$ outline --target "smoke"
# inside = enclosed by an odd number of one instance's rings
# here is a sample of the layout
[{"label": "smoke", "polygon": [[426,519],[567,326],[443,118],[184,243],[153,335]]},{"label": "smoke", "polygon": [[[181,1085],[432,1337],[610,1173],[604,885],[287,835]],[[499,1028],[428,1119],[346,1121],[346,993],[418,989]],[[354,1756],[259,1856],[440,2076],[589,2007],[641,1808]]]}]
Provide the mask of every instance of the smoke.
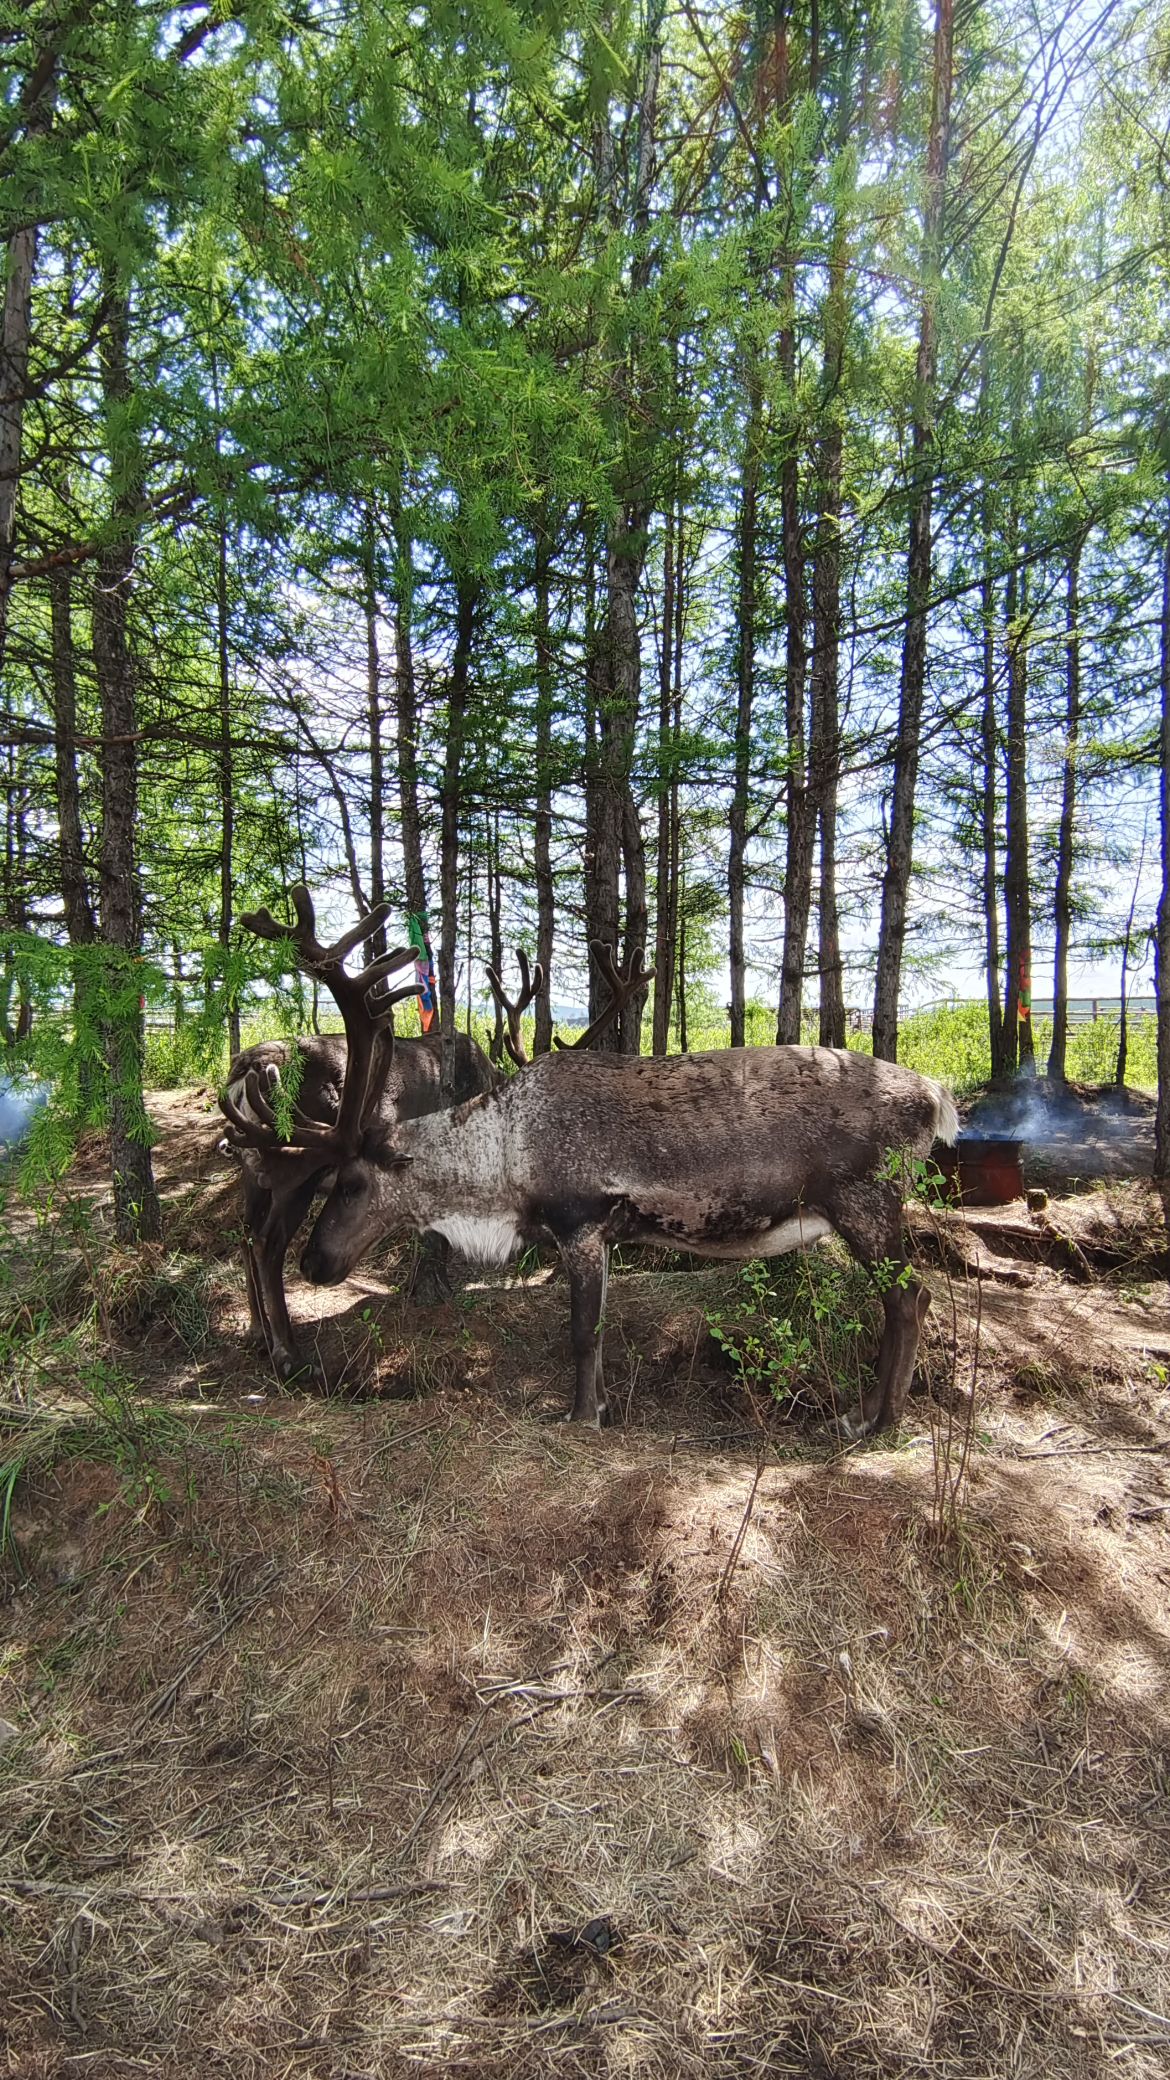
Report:
[{"label": "smoke", "polygon": [[1008,1089],[988,1093],[975,1104],[961,1131],[960,1142],[995,1139],[1034,1143],[1042,1143],[1083,1125],[1085,1109],[1074,1093],[1061,1086],[1050,1086],[1032,1077],[1020,1078]]},{"label": "smoke", "polygon": [[0,1153],[22,1140],[28,1131],[33,1117],[47,1102],[49,1094],[47,1087],[35,1082],[21,1082],[9,1077],[0,1077]]}]

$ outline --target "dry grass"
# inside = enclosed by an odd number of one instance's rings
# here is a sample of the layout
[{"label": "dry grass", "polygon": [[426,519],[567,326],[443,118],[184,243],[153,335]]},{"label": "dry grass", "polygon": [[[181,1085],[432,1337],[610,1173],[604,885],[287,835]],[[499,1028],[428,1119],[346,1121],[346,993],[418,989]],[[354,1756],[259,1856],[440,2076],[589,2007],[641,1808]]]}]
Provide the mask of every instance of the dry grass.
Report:
[{"label": "dry grass", "polygon": [[[704,1335],[701,1284],[658,1274],[616,1283],[611,1354],[628,1426],[598,1438],[562,1428],[564,1287],[472,1291],[420,1325],[369,1280],[326,1334],[412,1401],[245,1400],[257,1377],[232,1357],[210,1407],[211,1359],[151,1346],[143,1365],[173,1413],[151,1467],[60,1458],[19,1492],[14,1523],[27,1578],[10,1576],[0,1649],[0,2045],[20,2078],[338,2080],[404,2075],[762,2075],[1155,2080],[1170,2060],[1169,1399],[1146,1347],[1168,1318],[1052,1282],[984,1294],[1016,1310],[985,1321],[969,1482],[951,1536],[937,1536],[930,1434],[916,1418],[899,1448],[819,1459],[804,1436],[777,1432],[730,1572],[758,1464],[749,1425]],[[1078,1315],[1096,1398],[1017,1385],[1018,1341],[1053,1309],[1097,1299],[1118,1331],[1106,1350]],[[971,1375],[952,1362],[936,1307],[927,1367],[961,1401]]]}]

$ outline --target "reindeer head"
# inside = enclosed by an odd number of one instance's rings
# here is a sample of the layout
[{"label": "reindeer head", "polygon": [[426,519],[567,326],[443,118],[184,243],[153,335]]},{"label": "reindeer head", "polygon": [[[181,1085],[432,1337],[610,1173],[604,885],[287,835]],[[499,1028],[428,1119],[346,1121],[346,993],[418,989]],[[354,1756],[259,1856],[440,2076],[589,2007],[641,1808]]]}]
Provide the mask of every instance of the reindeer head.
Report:
[{"label": "reindeer head", "polygon": [[342,1283],[369,1247],[386,1234],[410,1229],[414,1225],[410,1186],[410,1156],[398,1148],[392,1131],[376,1129],[366,1134],[359,1153],[340,1166],[329,1196],[315,1224],[301,1260],[302,1273],[311,1284],[330,1286]]},{"label": "reindeer head", "polygon": [[376,1116],[393,1060],[394,1038],[392,1011],[396,1003],[417,993],[417,984],[391,991],[381,987],[388,976],[415,960],[413,947],[400,948],[371,962],[356,977],[347,974],[344,963],[357,944],[379,930],[391,906],[380,904],[332,945],[323,945],[317,937],[314,906],[307,887],[299,883],[290,892],[297,923],[283,925],[265,909],[243,915],[241,923],[255,935],[290,945],[293,963],[325,984],[340,1008],[346,1033],[346,1067],[341,1097],[332,1120],[311,1117],[294,1104],[291,1110],[291,1132],[282,1132],[273,1104],[277,1072],[269,1066],[266,1078],[254,1067],[245,1078],[242,1104],[229,1089],[219,1100],[229,1123],[228,1144],[258,1151],[275,1164],[313,1158],[323,1170],[340,1164],[357,1154],[368,1122]]}]

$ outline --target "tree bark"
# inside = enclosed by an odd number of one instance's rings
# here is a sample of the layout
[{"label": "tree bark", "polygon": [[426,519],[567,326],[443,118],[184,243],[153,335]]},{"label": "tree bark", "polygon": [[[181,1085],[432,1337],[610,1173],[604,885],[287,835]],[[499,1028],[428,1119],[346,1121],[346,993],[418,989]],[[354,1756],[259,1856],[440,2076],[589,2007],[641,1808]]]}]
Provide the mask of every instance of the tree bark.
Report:
[{"label": "tree bark", "polygon": [[[807,669],[805,563],[801,529],[797,440],[795,426],[787,437],[781,468],[781,528],[785,591],[786,836],[782,967],[776,1038],[778,1044],[800,1042],[806,948],[811,901],[815,820],[807,774],[805,712]],[[779,356],[790,397],[795,390],[795,332],[791,322],[780,331]],[[787,298],[794,303],[794,287],[790,284]]]},{"label": "tree bark", "polygon": [[728,881],[729,907],[730,1036],[732,1048],[745,1045],[746,967],[744,940],[744,907],[757,632],[757,530],[761,459],[762,389],[753,346],[748,349],[750,361],[747,379],[747,418],[745,428],[737,546],[738,576],[737,625],[735,645],[736,712],[733,751],[733,783],[729,822]]},{"label": "tree bark", "polygon": [[[1027,613],[1026,580],[1014,562],[1008,578],[1006,601],[1007,634],[1006,837],[1004,878],[1007,968],[1004,1023],[1004,1053],[1006,1070],[1034,1070],[1034,1046],[1031,1015],[1031,956],[1029,842],[1027,795]],[[1015,519],[1010,530],[1014,549]]]},{"label": "tree bark", "polygon": [[1065,1082],[1068,1017],[1068,957],[1072,918],[1072,886],[1076,797],[1076,774],[1081,706],[1080,614],[1079,579],[1084,540],[1081,536],[1072,547],[1067,567],[1065,665],[1066,677],[1066,719],[1061,801],[1053,907],[1055,939],[1054,954],[1053,1029],[1047,1071],[1049,1078]]},{"label": "tree bark", "polygon": [[137,782],[137,702],[135,669],[127,629],[135,542],[141,503],[141,460],[134,437],[125,431],[126,409],[132,394],[128,360],[129,310],[125,292],[112,289],[101,347],[101,382],[115,490],[106,539],[97,560],[92,617],[92,637],[101,726],[102,823],[99,866],[101,936],[108,953],[103,1024],[109,1083],[111,1158],[116,1235],[123,1242],[155,1240],[161,1235],[161,1214],[150,1157],[150,1129],[143,1098],[143,1021],[137,969],[141,958],[141,913],[136,848]]},{"label": "tree bark", "polygon": [[31,329],[32,292],[37,250],[37,230],[31,226],[16,231],[8,241],[0,356],[0,669],[5,657],[15,528],[20,484],[25,396]]},{"label": "tree bark", "polygon": [[461,779],[478,589],[462,574],[457,581],[455,641],[448,692],[446,737],[441,799],[440,914],[439,984],[441,1052],[441,1091],[446,1104],[455,1102],[456,961]]},{"label": "tree bark", "polygon": [[[825,306],[820,436],[817,459],[818,512],[813,571],[813,648],[810,690],[811,777],[814,809],[820,832],[820,875],[818,909],[819,1044],[842,1049],[847,1044],[836,874],[837,811],[840,761],[839,682],[840,616],[840,524],[842,497],[844,362],[847,328],[846,281],[848,226],[844,203],[835,210],[830,243],[829,280]],[[839,98],[838,148],[845,149],[851,102],[847,61],[843,56]]]},{"label": "tree bark", "polygon": [[[381,668],[378,637],[378,597],[375,524],[373,512],[367,508],[363,522],[362,551],[363,607],[366,635],[366,682],[370,785],[369,835],[370,849],[370,904],[375,909],[385,900],[385,780],[382,732]],[[379,925],[366,942],[366,957],[369,962],[382,956],[389,948],[385,924]]]},{"label": "tree bark", "polygon": [[932,521],[935,450],[934,414],[937,362],[937,313],[953,79],[953,0],[936,0],[931,100],[926,162],[922,252],[922,299],[917,355],[912,437],[912,464],[906,596],[906,623],[902,649],[898,725],[886,869],[883,882],[873,1021],[873,1051],[876,1058],[897,1059],[898,1009],[913,851],[913,826],[925,683],[928,611],[932,570]]},{"label": "tree bark", "polygon": [[412,545],[401,511],[394,512],[395,557],[394,580],[395,620],[395,705],[400,821],[406,898],[409,911],[426,920],[427,898],[423,859],[418,784],[418,750],[419,720],[413,652],[413,609],[414,577]]},{"label": "tree bark", "polygon": [[1154,938],[1158,1085],[1155,1125],[1155,1153],[1153,1175],[1162,1187],[1163,1205],[1170,1223],[1170,498],[1168,494],[1164,521],[1160,629],[1159,823],[1161,883]]},{"label": "tree bark", "polygon": [[96,938],[96,922],[85,863],[85,849],[77,755],[77,708],[76,661],[72,622],[72,574],[68,566],[59,565],[50,572],[48,582],[51,615],[54,763],[58,819],[58,852],[64,920],[70,945],[89,946]]},{"label": "tree bark", "polygon": [[685,544],[684,519],[681,500],[668,512],[664,558],[664,599],[659,681],[658,739],[659,784],[655,956],[656,972],[652,1048],[654,1055],[665,1055],[669,1048],[678,925],[679,826],[678,743],[681,726],[682,643],[685,626]]},{"label": "tree bark", "polygon": [[553,773],[552,768],[553,665],[550,637],[550,587],[551,533],[547,511],[543,509],[536,523],[534,541],[535,668],[536,701],[535,734],[536,790],[534,837],[534,873],[537,906],[536,959],[542,970],[542,982],[534,1002],[534,1054],[548,1053],[552,1047],[551,972],[554,939],[555,893],[551,854]]},{"label": "tree bark", "polygon": [[235,802],[229,631],[228,560],[227,522],[222,507],[218,516],[216,590],[218,727],[219,740],[218,773],[220,800],[220,896],[218,939],[223,961],[224,985],[228,1003],[229,1051],[234,1058],[241,1046],[240,1012],[235,993],[229,986],[228,966],[233,918],[234,832]]},{"label": "tree bark", "polygon": [[[994,581],[986,564],[981,590],[982,624],[982,692],[981,725],[982,788],[980,819],[982,859],[982,885],[991,1071],[994,1078],[1005,1073],[1003,1014],[1000,990],[1000,952],[997,841],[999,735],[996,704]],[[990,556],[989,528],[985,519],[985,558]]]}]

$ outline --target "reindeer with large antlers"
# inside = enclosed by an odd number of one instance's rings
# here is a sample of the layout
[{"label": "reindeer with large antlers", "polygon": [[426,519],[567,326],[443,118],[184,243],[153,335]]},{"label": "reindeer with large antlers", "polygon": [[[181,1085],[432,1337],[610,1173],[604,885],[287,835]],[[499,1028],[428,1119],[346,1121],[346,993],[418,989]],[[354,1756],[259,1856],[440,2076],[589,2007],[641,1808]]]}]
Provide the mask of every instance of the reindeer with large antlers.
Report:
[{"label": "reindeer with large antlers", "polygon": [[[413,949],[401,949],[350,977],[344,965],[349,954],[383,922],[390,905],[371,913],[330,947],[320,944],[310,893],[301,885],[290,891],[297,923],[285,926],[263,909],[240,920],[259,937],[290,943],[296,963],[328,988],[342,1012],[346,1032],[259,1043],[233,1059],[220,1103],[228,1123],[227,1141],[240,1152],[242,1168],[244,1260],[252,1333],[284,1380],[318,1369],[299,1347],[289,1318],[283,1273],[288,1247],[318,1193],[329,1188],[339,1160],[355,1149],[367,1128],[409,1121],[441,1109],[439,1035],[394,1040],[390,1019],[394,1003],[416,994],[413,986],[386,993],[378,986],[414,958]],[[509,1000],[497,973],[489,968],[489,981],[506,1020],[508,1054],[517,1067],[527,1067],[520,1018],[542,986],[542,971],[520,953],[522,992]],[[637,954],[625,974],[616,968],[609,948],[592,949],[611,991],[611,1001],[573,1045],[586,1046],[614,1021],[630,995],[647,981]],[[455,1103],[465,1102],[496,1088],[500,1079],[474,1039],[455,1035]],[[450,1244],[436,1233],[425,1240],[422,1277],[430,1294],[444,1290]],[[291,1104],[281,1087],[294,1048],[300,1060]]]},{"label": "reindeer with large antlers", "polygon": [[[363,1064],[368,1026],[355,1012],[378,983],[415,958],[407,948],[351,978],[343,964],[356,945],[377,930],[390,908],[384,905],[330,947],[320,945],[309,892],[300,887],[292,892],[296,924],[283,926],[264,909],[241,920],[261,938],[290,941],[297,962],[350,1005],[345,1034],[305,1035],[294,1041],[267,1041],[242,1051],[231,1063],[221,1105],[229,1125],[226,1140],[240,1152],[245,1270],[252,1332],[282,1379],[317,1371],[316,1362],[299,1347],[288,1313],[283,1274],[287,1250],[316,1196],[328,1187],[337,1166],[337,1135],[348,1135],[347,1121],[363,1110],[372,1070],[378,1065],[375,1117],[384,1124],[418,1117],[441,1106],[439,1036],[399,1039],[382,1064],[372,1044]],[[456,1036],[455,1093],[457,1103],[495,1088],[496,1076],[483,1050],[466,1035]],[[427,1247],[412,1291],[443,1291],[449,1246],[436,1236]],[[374,1004],[379,1019],[415,990],[401,989]],[[348,1076],[350,1026],[359,1033],[356,1076]],[[284,1078],[295,1093],[290,1104],[282,1087]]]},{"label": "reindeer with large antlers", "polygon": [[[576,1383],[572,1417],[597,1425],[605,1414],[602,1347],[610,1246],[616,1241],[645,1241],[726,1261],[804,1249],[834,1231],[875,1279],[886,1316],[874,1383],[844,1430],[856,1436],[899,1420],[911,1382],[928,1296],[904,1254],[901,1159],[926,1156],[936,1138],[952,1142],[958,1129],[954,1102],[937,1083],[899,1066],[845,1051],[786,1046],[648,1059],[571,1052],[545,1056],[502,1087],[447,1112],[368,1132],[350,1146],[301,1264],[313,1283],[337,1284],[381,1232],[405,1228],[441,1234],[472,1260],[503,1265],[526,1240],[552,1237],[569,1274]],[[508,1025],[515,1060],[519,1013]]]}]

